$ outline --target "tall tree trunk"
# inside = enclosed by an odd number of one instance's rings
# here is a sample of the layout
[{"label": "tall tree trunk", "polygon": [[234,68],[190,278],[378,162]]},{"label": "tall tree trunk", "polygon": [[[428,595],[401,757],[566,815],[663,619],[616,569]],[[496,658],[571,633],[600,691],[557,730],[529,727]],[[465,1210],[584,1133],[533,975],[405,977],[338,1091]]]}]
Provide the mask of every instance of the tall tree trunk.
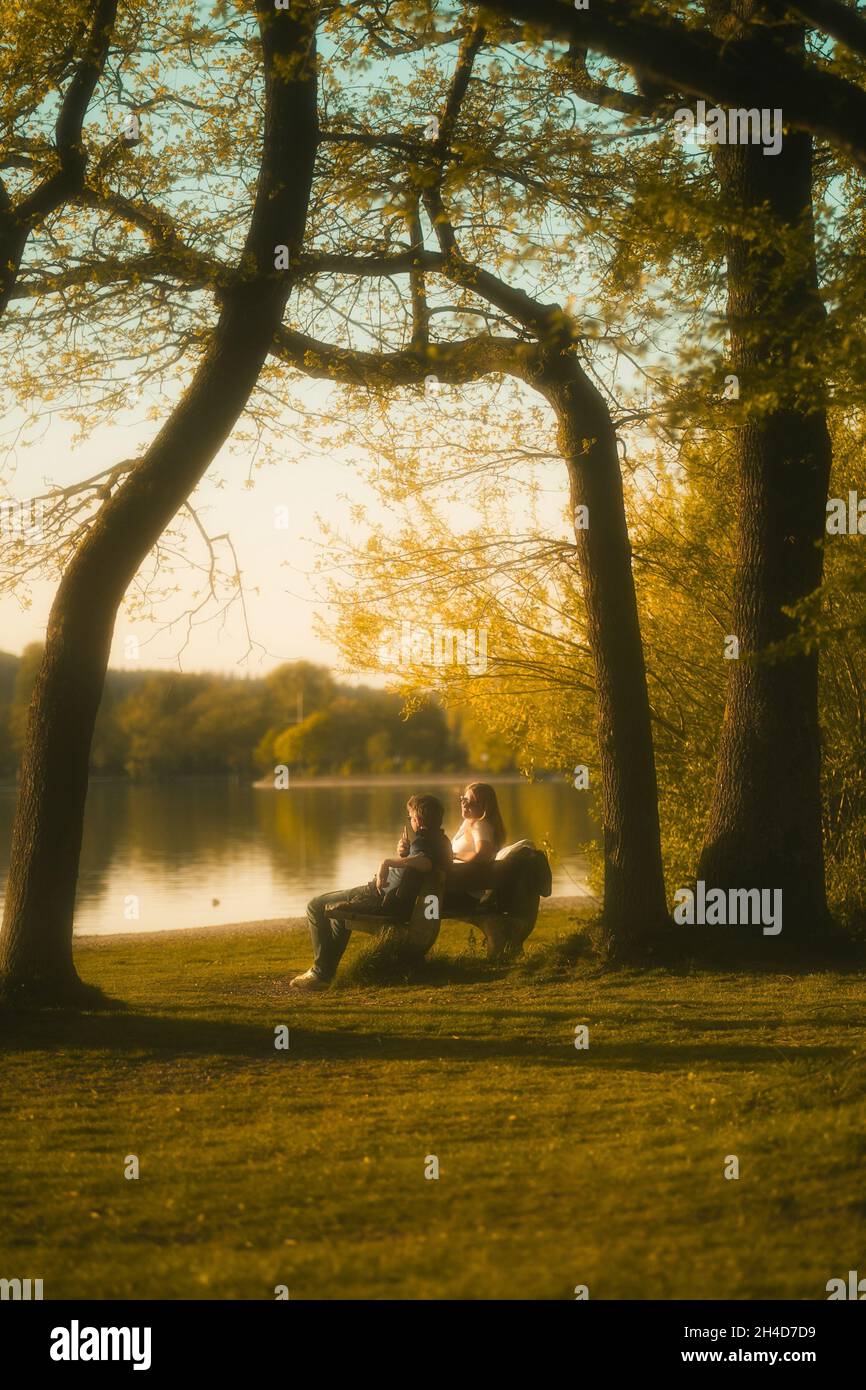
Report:
[{"label": "tall tree trunk", "polygon": [[275,10],[269,0],[257,0],[265,70],[265,116],[262,162],[243,262],[244,274],[224,296],[223,307],[211,343],[184,397],[121,487],[102,508],[66,570],[50,613],[43,659],[32,696],[13,829],[11,862],[0,948],[0,986],[6,995],[25,994],[53,1001],[83,995],[72,958],[73,915],[92,735],[103,686],[117,609],[134,574],[170,520],[202,476],[243,411],[282,318],[291,283],[290,273],[274,271],[274,246],[287,244],[293,264],[302,244],[318,137],[315,64],[316,5],[295,5],[292,11]]},{"label": "tall tree trunk", "polygon": [[[821,931],[828,923],[822,846],[817,652],[771,660],[766,649],[794,634],[797,624],[785,611],[820,585],[831,448],[821,385],[812,369],[824,315],[817,278],[812,200],[812,140],[805,132],[787,132],[779,155],[767,157],[759,146],[732,145],[716,149],[716,164],[722,189],[733,209],[766,209],[765,233],[757,239],[727,235],[728,317],[733,368],[739,379],[744,420],[737,431],[738,537],[731,632],[739,638],[739,659],[729,662],[727,697],[711,809],[698,874],[710,887],[782,889],[783,936],[801,938]],[[774,29],[772,41],[802,49],[801,28]]]},{"label": "tall tree trunk", "polygon": [[618,960],[645,953],[668,921],[660,840],[657,786],[649,699],[616,437],[607,404],[569,350],[553,355],[539,385],[557,412],[560,447],[568,468],[572,508],[587,507],[588,527],[576,525],[575,535],[597,686],[597,713],[604,847],[604,924],[608,956]]}]

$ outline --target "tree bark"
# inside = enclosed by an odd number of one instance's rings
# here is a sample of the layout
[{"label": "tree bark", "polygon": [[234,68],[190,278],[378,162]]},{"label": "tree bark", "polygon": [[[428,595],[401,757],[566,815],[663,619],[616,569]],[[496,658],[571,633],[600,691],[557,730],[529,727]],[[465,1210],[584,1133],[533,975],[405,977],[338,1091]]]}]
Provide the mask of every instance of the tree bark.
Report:
[{"label": "tree bark", "polygon": [[291,11],[275,10],[269,0],[256,0],[266,77],[263,152],[253,212],[242,261],[245,276],[223,295],[223,306],[211,342],[185,395],[152,444],[111,499],[105,503],[66,569],[50,614],[43,659],[31,702],[12,837],[11,863],[0,948],[0,987],[7,996],[25,994],[56,1002],[82,995],[72,956],[73,913],[93,729],[102,691],[117,609],[137,569],[225,441],[246,404],[280,324],[292,282],[291,272],[274,272],[274,246],[285,243],[294,266],[302,244],[318,137],[315,62],[315,36],[318,5],[297,3]]},{"label": "tree bark", "polygon": [[580,504],[588,509],[588,526],[574,528],[597,686],[597,720],[604,850],[604,934],[608,957],[621,960],[646,953],[668,922],[662,858],[651,715],[616,436],[607,404],[570,351],[559,353],[538,384],[557,412],[560,447],[567,464],[573,512]]},{"label": "tree bark", "polygon": [[[767,660],[767,649],[795,633],[797,624],[785,611],[820,585],[831,450],[821,383],[812,369],[825,312],[818,286],[812,206],[812,139],[804,132],[787,132],[779,155],[767,158],[759,146],[718,146],[715,159],[722,190],[734,208],[767,210],[766,234],[755,240],[734,233],[727,236],[728,318],[733,368],[739,378],[744,419],[736,433],[738,488],[738,537],[731,632],[739,639],[739,659],[729,661],[728,688],[712,803],[698,875],[708,886],[782,889],[784,939],[812,936],[828,925],[822,842],[817,652]],[[790,26],[773,37],[802,48],[802,31]],[[770,407],[760,403],[760,393],[772,393]]]}]

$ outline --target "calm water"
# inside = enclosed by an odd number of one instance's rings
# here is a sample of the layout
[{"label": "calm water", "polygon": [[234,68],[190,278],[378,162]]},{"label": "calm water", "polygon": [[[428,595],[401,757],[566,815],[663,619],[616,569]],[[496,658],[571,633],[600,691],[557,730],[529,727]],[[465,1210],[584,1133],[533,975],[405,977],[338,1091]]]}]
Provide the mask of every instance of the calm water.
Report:
[{"label": "calm water", "polygon": [[[313,894],[366,882],[383,856],[393,854],[405,815],[405,799],[413,791],[430,789],[446,803],[446,830],[452,835],[457,827],[456,781],[426,778],[385,786],[345,782],[296,787],[278,792],[225,781],[201,781],[157,785],[93,784],[89,793],[76,918],[77,934],[148,931],[301,915]],[[584,795],[565,782],[496,784],[510,842],[525,837],[548,850],[554,870],[554,895],[581,895],[587,893],[583,860],[577,848],[593,834]],[[0,867],[5,883],[15,788],[0,788]],[[126,918],[128,897],[138,897],[138,920]]]}]

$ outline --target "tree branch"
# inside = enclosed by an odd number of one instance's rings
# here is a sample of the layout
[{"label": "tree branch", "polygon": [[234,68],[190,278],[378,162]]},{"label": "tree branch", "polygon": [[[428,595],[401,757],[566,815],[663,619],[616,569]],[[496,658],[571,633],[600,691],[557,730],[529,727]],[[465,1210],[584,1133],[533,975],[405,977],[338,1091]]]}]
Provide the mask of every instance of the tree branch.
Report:
[{"label": "tree branch", "polygon": [[97,0],[93,20],[84,53],[75,71],[62,103],[55,130],[55,146],[61,167],[19,205],[16,216],[31,225],[52,211],[83,181],[87,159],[82,140],[83,122],[97,84],[103,71],[116,18],[117,0]]},{"label": "tree branch", "polygon": [[[672,84],[678,90],[726,105],[783,109],[785,122],[826,139],[847,153],[861,169],[866,169],[866,93],[857,85],[783,50],[762,48],[760,62],[755,61],[754,41],[750,36],[721,40],[705,29],[688,27],[679,19],[648,11],[641,0],[593,0],[588,9],[579,11],[557,0],[483,0],[483,7],[525,21],[527,36],[541,31],[605,53],[660,82]],[[827,23],[841,24],[836,6],[826,5]],[[803,0],[805,7],[824,10],[825,0]],[[845,30],[859,42],[860,26],[851,24]]]},{"label": "tree branch", "polygon": [[440,382],[460,385],[490,374],[512,374],[523,378],[536,369],[536,345],[516,342],[513,338],[498,338],[485,333],[459,342],[435,344],[422,354],[411,348],[391,353],[379,353],[340,348],[284,326],[277,331],[272,351],[274,356],[314,378],[370,387],[392,388],[422,384],[426,376],[434,374]]},{"label": "tree branch", "polygon": [[82,185],[86,172],[87,156],[82,139],[83,122],[95,89],[104,69],[116,17],[117,0],[95,0],[93,20],[83,54],[76,68],[62,103],[55,130],[55,152],[61,165],[17,205],[12,204],[4,188],[0,202],[0,316],[5,311],[18,274],[29,235],[38,223],[57,208]]},{"label": "tree branch", "polygon": [[791,8],[808,22],[832,37],[845,44],[848,48],[862,56],[866,56],[866,14],[861,10],[855,9],[839,0],[793,0]]}]

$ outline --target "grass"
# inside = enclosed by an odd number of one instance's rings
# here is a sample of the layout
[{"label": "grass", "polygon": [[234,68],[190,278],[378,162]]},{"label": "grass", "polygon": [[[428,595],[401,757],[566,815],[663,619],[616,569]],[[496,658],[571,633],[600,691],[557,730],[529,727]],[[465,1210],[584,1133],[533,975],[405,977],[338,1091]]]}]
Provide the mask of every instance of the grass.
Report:
[{"label": "grass", "polygon": [[[578,1283],[588,1285],[591,1298],[826,1298],[826,1280],[866,1266],[864,976],[851,973],[598,973],[586,959],[569,964],[551,945],[573,928],[561,911],[542,916],[525,963],[497,971],[466,950],[466,927],[446,924],[428,970],[411,984],[370,985],[353,942],[343,982],[327,994],[299,999],[288,992],[287,979],[309,963],[305,937],[266,929],[83,942],[76,953],[82,975],[129,1005],[113,1013],[11,1012],[1,1019],[4,1050],[0,1155],[5,1209],[0,1245],[0,1277],[44,1278],[46,1298],[273,1298],[276,1285],[287,1284],[292,1298],[569,1299]],[[124,1159],[134,1153],[140,1159],[140,1180],[124,1180]],[[274,1028],[290,1027],[290,1050],[274,1050]],[[574,1028],[589,1025],[589,1050],[574,1049]],[[439,1157],[439,1181],[423,1177],[427,1154]],[[740,1180],[724,1179],[725,1158],[738,1155]]]}]

